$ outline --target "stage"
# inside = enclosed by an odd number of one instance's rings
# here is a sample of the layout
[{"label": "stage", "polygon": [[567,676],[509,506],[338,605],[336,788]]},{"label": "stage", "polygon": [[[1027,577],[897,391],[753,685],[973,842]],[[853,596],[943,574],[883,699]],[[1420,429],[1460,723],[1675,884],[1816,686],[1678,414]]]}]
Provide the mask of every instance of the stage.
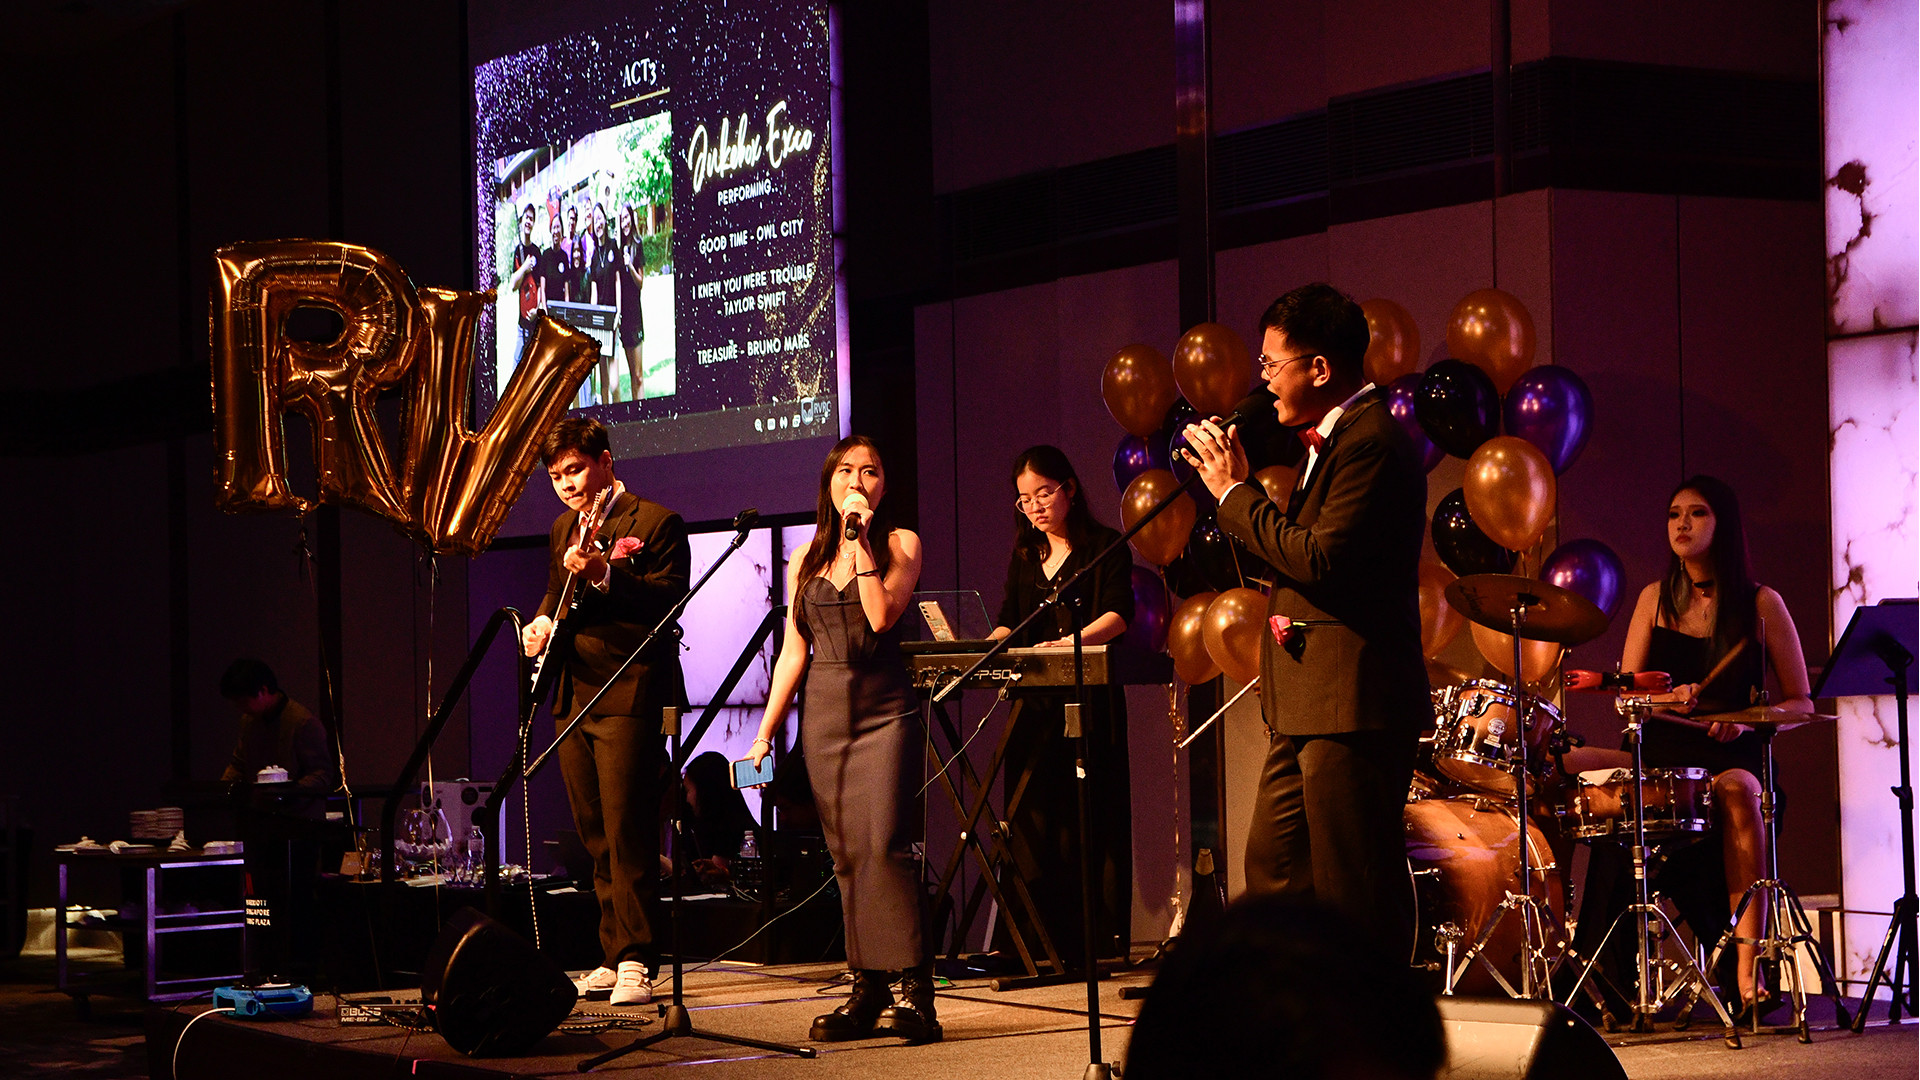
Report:
[{"label": "stage", "polygon": [[[803,1042],[812,1017],[838,1003],[837,964],[699,970],[688,975],[686,997],[695,1025],[718,1032],[814,1046],[820,1056],[814,1061],[791,1060],[695,1038],[672,1039],[594,1070],[599,1075],[625,1075],[669,1067],[697,1066],[699,1077],[874,1076],[929,1075],[991,1077],[995,1080],[1078,1077],[1088,1060],[1083,987],[1079,984],[1000,993],[981,978],[941,986],[939,1013],[947,1038],[939,1044],[910,1048],[891,1038],[822,1045]],[[341,1026],[335,1021],[336,999],[322,996],[312,1017],[294,1021],[254,1022],[212,1016],[196,1024],[179,1046],[179,1076],[186,1080],[270,1073],[277,1080],[303,1080],[307,1077],[505,1077],[574,1075],[578,1062],[658,1030],[656,1008],[615,1009],[602,1002],[585,1003],[570,1022],[612,1014],[649,1021],[637,1030],[550,1035],[532,1056],[469,1060],[436,1036],[384,1026]],[[1915,1025],[1886,1026],[1884,1007],[1876,1008],[1872,1025],[1861,1035],[1832,1030],[1831,1005],[1817,1002],[1812,1044],[1801,1045],[1792,1034],[1745,1035],[1743,1050],[1729,1050],[1704,1018],[1689,1031],[1605,1036],[1633,1080],[1692,1077],[1793,1077],[1797,1080],[1911,1080],[1919,1066]],[[1102,1040],[1105,1059],[1121,1062],[1139,1001],[1121,999],[1120,989],[1149,981],[1143,970],[1106,980],[1101,987]],[[146,1022],[149,1073],[156,1080],[172,1077],[171,1059],[184,1025],[206,1007],[198,1003],[180,1009],[149,1009]],[[1391,1038],[1391,1018],[1381,1018],[1381,1036]],[[1329,1003],[1330,1007],[1365,1007],[1365,1003]]]}]

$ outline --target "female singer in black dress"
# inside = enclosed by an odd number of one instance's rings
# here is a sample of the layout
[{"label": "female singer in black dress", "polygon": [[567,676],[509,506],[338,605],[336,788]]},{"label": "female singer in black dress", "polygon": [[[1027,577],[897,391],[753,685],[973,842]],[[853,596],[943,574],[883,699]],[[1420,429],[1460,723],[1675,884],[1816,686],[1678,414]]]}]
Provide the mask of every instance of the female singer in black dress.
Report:
[{"label": "female singer in black dress", "polygon": [[[852,436],[835,445],[822,470],[814,539],[801,558],[790,561],[787,585],[791,601],[783,646],[772,674],[769,702],[750,756],[756,765],[769,754],[797,686],[806,675],[804,725],[800,740],[843,903],[846,953],[855,980],[847,1003],[814,1020],[811,1038],[838,1042],[887,1032],[917,1043],[938,1040],[930,948],[923,932],[923,905],[913,852],[925,738],[914,693],[900,652],[898,623],[910,603],[920,570],[921,546],[917,534],[890,526],[884,507],[885,475],[879,452],[866,437]],[[903,971],[901,1000],[895,1004],[888,988],[893,970]]]},{"label": "female singer in black dress", "polygon": [[[1019,869],[1057,950],[1071,964],[1083,954],[1075,745],[1064,734],[1064,704],[1072,699],[1069,691],[1023,694],[1014,707],[1005,776],[1010,794],[1007,818]],[[993,638],[1004,638],[1053,591],[1119,537],[1092,517],[1080,481],[1065,454],[1053,445],[1037,445],[1019,454],[1012,468],[1017,533]],[[1085,716],[1090,749],[1096,959],[1126,956],[1130,944],[1131,886],[1131,827],[1124,687],[1088,686]],[[1075,588],[1083,598],[1081,643],[1089,647],[1118,640],[1134,615],[1130,553],[1122,549],[1098,565]],[[1072,647],[1072,611],[1063,603],[1027,627],[1012,644],[1016,647]],[[1031,948],[1036,941],[1023,919],[1021,928]],[[1030,779],[1020,788],[1019,777],[1030,771]]]},{"label": "female singer in black dress", "polygon": [[[1812,712],[1809,678],[1794,622],[1777,591],[1753,581],[1738,500],[1730,487],[1711,476],[1693,476],[1677,487],[1668,502],[1667,527],[1671,556],[1667,575],[1643,588],[1629,625],[1622,656],[1622,671],[1667,671],[1687,705],[1654,713],[1643,731],[1643,759],[1648,768],[1702,767],[1713,773],[1712,814],[1719,838],[1671,856],[1663,873],[1663,889],[1685,901],[1686,883],[1673,875],[1710,875],[1711,882],[1689,916],[1698,937],[1715,942],[1748,887],[1765,873],[1763,827],[1760,813],[1762,738],[1746,725],[1712,719],[1756,704],[1767,670],[1774,673],[1779,690],[1772,704],[1787,710]],[[1772,995],[1757,982],[1754,945],[1737,944],[1738,1013],[1768,1005]],[[1765,911],[1751,903],[1736,929],[1737,938],[1755,939],[1765,930]]]}]

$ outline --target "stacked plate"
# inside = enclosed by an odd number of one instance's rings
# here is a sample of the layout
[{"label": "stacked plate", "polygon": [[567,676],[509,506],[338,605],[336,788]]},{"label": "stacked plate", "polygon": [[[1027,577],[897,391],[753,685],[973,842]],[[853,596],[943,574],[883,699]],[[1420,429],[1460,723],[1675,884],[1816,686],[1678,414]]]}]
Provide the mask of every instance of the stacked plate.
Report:
[{"label": "stacked plate", "polygon": [[162,807],[157,809],[133,811],[130,815],[130,835],[135,839],[170,839],[184,828],[184,813],[180,807]]}]

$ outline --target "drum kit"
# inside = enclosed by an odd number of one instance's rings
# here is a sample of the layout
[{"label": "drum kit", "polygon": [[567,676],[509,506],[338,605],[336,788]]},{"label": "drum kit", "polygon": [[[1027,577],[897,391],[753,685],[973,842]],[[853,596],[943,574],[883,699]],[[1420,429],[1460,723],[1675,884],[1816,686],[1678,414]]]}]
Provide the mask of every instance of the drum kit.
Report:
[{"label": "drum kit", "polygon": [[[1567,999],[1585,989],[1611,1031],[1618,1024],[1597,987],[1594,960],[1580,955],[1571,944],[1571,896],[1543,823],[1569,841],[1622,843],[1630,848],[1636,894],[1606,935],[1630,926],[1637,944],[1632,1029],[1646,1031],[1657,1013],[1684,997],[1675,1025],[1684,1028],[1695,1003],[1704,997],[1722,1022],[1728,1046],[1740,1045],[1735,1020],[1649,890],[1648,858],[1660,846],[1692,840],[1712,827],[1712,774],[1699,768],[1646,769],[1640,755],[1641,725],[1661,705],[1666,679],[1625,679],[1615,706],[1625,719],[1633,766],[1565,776],[1557,760],[1572,743],[1558,708],[1528,692],[1521,677],[1510,686],[1482,678],[1434,690],[1435,729],[1426,740],[1404,814],[1408,865],[1416,912],[1415,966],[1442,972],[1445,992],[1503,993],[1514,998],[1550,998],[1554,973],[1571,961],[1581,971]],[[1762,802],[1767,876],[1753,884],[1734,916],[1756,904],[1769,916],[1762,938],[1738,938],[1731,924],[1715,948],[1713,962],[1733,943],[1754,944],[1762,957],[1777,962],[1792,989],[1797,1026],[1806,1041],[1805,996],[1794,957],[1804,948],[1838,1006],[1837,988],[1795,895],[1777,879],[1771,734],[1827,717],[1758,708],[1714,719],[1751,724],[1766,735]],[[1603,611],[1578,595],[1545,582],[1510,575],[1482,574],[1458,579],[1447,588],[1446,601],[1470,620],[1513,637],[1513,671],[1522,672],[1522,641],[1550,641],[1569,648],[1601,636],[1609,623]]]}]

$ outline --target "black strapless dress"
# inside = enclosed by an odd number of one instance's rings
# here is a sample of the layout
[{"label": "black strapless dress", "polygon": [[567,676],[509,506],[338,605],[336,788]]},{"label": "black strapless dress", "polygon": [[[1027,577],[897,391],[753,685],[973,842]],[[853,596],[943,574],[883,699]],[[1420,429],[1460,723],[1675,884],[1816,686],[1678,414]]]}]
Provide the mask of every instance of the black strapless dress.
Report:
[{"label": "black strapless dress", "polygon": [[833,857],[842,900],[848,963],[855,969],[899,970],[925,961],[917,868],[912,849],[917,831],[919,777],[925,742],[916,699],[898,645],[899,627],[882,635],[874,633],[860,604],[855,580],[839,591],[824,577],[813,577],[801,587],[796,623],[812,652],[804,693],[804,753],[825,838]]}]

